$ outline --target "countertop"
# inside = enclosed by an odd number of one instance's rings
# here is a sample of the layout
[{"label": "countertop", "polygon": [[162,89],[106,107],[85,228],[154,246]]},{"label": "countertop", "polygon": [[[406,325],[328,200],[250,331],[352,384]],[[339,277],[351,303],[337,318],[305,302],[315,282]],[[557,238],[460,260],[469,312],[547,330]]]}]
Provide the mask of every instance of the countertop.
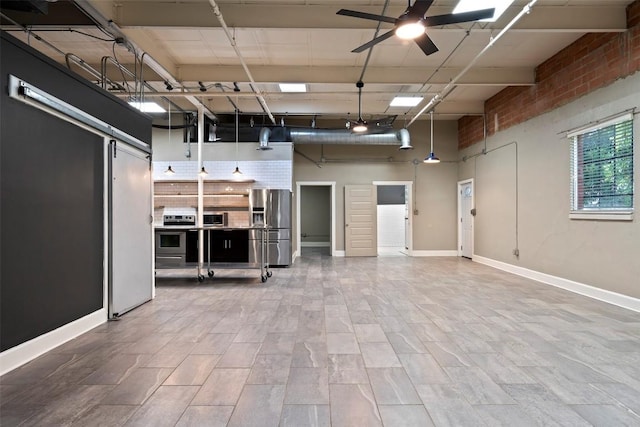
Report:
[{"label": "countertop", "polygon": [[191,230],[195,231],[200,230],[263,230],[271,228],[267,226],[238,226],[234,227],[224,226],[205,226],[201,227],[184,225],[170,225],[166,226],[162,225],[154,225],[154,231],[171,231],[182,230],[187,231]]}]

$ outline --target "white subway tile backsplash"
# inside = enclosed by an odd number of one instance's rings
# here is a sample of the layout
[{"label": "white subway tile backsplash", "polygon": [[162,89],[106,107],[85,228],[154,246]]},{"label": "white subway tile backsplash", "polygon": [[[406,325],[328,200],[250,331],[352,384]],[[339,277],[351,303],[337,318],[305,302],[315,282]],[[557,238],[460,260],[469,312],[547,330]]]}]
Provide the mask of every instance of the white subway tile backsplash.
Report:
[{"label": "white subway tile backsplash", "polygon": [[[292,190],[292,162],[289,160],[266,160],[264,161],[240,161],[237,163],[239,168],[243,173],[243,179],[255,179],[254,188],[262,188],[287,189]],[[198,165],[196,161],[153,161],[153,177],[155,181],[170,180],[192,180],[197,178],[198,169]],[[203,164],[208,173],[207,179],[234,179],[232,173],[236,166],[236,161],[204,161]],[[165,172],[170,164],[176,174],[166,176]]]}]

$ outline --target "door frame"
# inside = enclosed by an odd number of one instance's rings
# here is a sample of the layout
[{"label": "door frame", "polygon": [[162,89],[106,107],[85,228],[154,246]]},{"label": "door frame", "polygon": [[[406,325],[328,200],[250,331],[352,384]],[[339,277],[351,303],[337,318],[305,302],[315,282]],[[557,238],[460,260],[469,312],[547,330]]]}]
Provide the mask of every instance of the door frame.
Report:
[{"label": "door frame", "polygon": [[[457,232],[458,230],[457,249],[458,257],[462,257],[462,249],[461,249],[463,241],[462,218],[462,187],[465,185],[470,184],[472,189],[471,196],[471,206],[475,208],[475,188],[474,179],[472,178],[457,182]],[[474,215],[470,215],[472,229],[473,231],[471,235],[471,255],[473,258],[474,252],[475,219]]]},{"label": "door frame", "polygon": [[301,187],[306,186],[317,186],[330,187],[330,211],[331,215],[330,222],[330,250],[331,256],[336,256],[336,246],[335,242],[336,238],[336,199],[335,195],[336,185],[336,181],[296,181],[296,234],[297,238],[296,245],[296,250],[294,254],[293,259],[301,255],[301,204],[300,206],[301,198]]},{"label": "door frame", "polygon": [[387,185],[403,185],[409,188],[406,192],[408,195],[408,200],[405,201],[408,205],[409,216],[407,224],[408,230],[405,231],[408,233],[409,239],[407,246],[407,255],[411,256],[413,252],[413,186],[413,181],[373,181],[372,184],[376,186]]}]

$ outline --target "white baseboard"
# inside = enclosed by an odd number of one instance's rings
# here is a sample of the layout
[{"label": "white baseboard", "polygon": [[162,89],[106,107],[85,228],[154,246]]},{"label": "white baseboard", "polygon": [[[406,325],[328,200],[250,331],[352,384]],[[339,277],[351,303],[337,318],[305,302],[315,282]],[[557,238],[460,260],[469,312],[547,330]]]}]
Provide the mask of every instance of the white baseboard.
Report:
[{"label": "white baseboard", "polygon": [[301,242],[301,247],[330,247],[330,242]]},{"label": "white baseboard", "polygon": [[335,250],[333,256],[338,257],[345,257],[345,251],[343,250]]},{"label": "white baseboard", "polygon": [[61,345],[70,340],[106,322],[108,314],[104,308],[97,311],[19,345],[0,353],[0,376],[32,360],[50,350]]},{"label": "white baseboard", "polygon": [[640,299],[610,291],[567,279],[532,270],[484,257],[480,256],[474,254],[472,260],[479,263],[534,280],[598,300],[628,309],[633,311],[640,312]]},{"label": "white baseboard", "polygon": [[409,252],[409,256],[418,257],[447,257],[458,256],[458,252],[455,250],[414,250]]}]

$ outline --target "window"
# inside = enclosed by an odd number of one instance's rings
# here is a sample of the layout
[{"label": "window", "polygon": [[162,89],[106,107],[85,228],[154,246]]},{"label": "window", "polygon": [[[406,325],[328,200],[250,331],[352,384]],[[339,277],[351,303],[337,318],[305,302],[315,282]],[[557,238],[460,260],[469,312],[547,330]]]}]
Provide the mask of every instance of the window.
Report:
[{"label": "window", "polygon": [[633,211],[634,188],[633,169],[633,114],[627,114],[585,129],[570,133],[568,137],[572,138],[571,151],[571,217],[578,219],[630,219]]}]

